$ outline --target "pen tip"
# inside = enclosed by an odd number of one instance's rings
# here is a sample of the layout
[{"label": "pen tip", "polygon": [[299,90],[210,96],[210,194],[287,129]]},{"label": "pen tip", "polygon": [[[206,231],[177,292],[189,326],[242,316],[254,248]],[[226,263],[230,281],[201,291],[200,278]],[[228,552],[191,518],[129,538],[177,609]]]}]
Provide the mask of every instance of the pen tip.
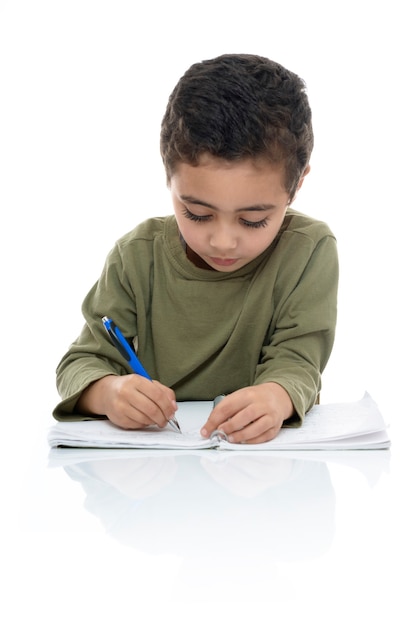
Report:
[{"label": "pen tip", "polygon": [[177,432],[181,433],[182,432],[181,430],[178,422],[177,419],[173,418],[169,421],[169,422]]}]

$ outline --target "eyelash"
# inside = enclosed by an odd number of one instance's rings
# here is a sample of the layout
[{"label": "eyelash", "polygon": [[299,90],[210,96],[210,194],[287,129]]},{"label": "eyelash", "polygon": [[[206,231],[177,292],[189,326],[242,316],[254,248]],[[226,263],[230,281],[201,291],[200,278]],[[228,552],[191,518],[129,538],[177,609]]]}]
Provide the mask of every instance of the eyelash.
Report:
[{"label": "eyelash", "polygon": [[[193,213],[185,207],[183,211],[184,216],[192,221],[199,223],[204,223],[208,221],[211,217],[210,215],[200,216]],[[241,223],[246,227],[255,229],[260,228],[267,226],[267,222],[268,222],[267,218],[262,219],[262,220],[255,222],[248,221],[241,218]]]}]

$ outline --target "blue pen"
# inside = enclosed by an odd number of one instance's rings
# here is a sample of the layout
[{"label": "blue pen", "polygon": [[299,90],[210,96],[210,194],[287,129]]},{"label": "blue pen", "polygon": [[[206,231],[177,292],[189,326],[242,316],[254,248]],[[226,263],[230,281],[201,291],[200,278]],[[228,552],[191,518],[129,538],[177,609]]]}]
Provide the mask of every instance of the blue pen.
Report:
[{"label": "blue pen", "polygon": [[[151,381],[151,378],[139,360],[137,356],[121,332],[112,319],[105,316],[102,319],[103,324],[112,342],[121,354],[126,360],[133,371],[135,373]],[[182,432],[176,419],[174,418],[167,421],[173,428],[179,432]]]}]

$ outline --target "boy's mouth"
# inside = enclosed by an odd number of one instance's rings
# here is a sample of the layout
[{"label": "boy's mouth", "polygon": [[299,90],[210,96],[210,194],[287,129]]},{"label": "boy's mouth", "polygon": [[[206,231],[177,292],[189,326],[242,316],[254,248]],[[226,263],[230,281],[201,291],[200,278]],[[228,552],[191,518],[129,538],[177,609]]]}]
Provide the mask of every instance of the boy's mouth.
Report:
[{"label": "boy's mouth", "polygon": [[234,264],[239,260],[235,258],[220,258],[210,257],[210,261],[212,264],[224,267],[228,267],[233,265]]}]

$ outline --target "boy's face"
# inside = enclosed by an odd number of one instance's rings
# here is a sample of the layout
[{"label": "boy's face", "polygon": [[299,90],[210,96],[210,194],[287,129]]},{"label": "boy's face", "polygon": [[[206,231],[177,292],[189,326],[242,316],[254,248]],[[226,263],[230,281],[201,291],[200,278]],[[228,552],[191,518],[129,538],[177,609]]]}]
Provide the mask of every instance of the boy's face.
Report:
[{"label": "boy's face", "polygon": [[271,244],[278,232],[283,221],[289,200],[289,195],[284,186],[284,173],[281,168],[262,160],[258,161],[251,159],[234,162],[227,161],[207,155],[201,159],[198,167],[183,163],[178,164],[170,182],[175,214],[179,229],[187,245],[187,255],[192,262],[199,267],[209,268],[222,272],[231,272],[243,267],[258,256]]}]

